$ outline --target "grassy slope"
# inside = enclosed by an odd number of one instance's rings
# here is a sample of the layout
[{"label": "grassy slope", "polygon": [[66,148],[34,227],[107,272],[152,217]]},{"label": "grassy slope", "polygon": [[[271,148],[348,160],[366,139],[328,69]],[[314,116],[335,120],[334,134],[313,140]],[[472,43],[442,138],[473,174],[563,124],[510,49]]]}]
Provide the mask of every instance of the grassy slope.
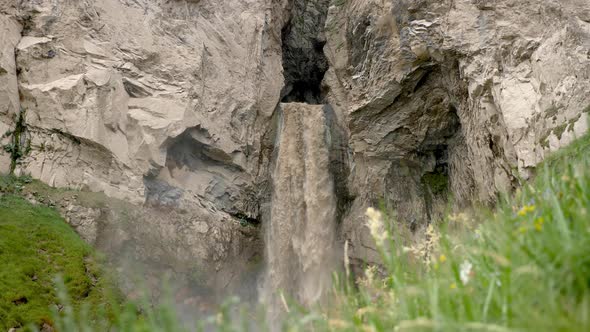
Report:
[{"label": "grassy slope", "polygon": [[[13,327],[25,326],[30,323],[40,324],[46,322],[51,324],[52,320],[51,308],[58,303],[54,280],[56,275],[61,275],[72,300],[74,307],[79,308],[84,302],[96,309],[100,303],[106,303],[107,284],[91,248],[80,239],[77,235],[54,210],[43,206],[35,206],[16,196],[6,195],[0,197],[0,332]],[[3,178],[3,182],[10,181]]]}]

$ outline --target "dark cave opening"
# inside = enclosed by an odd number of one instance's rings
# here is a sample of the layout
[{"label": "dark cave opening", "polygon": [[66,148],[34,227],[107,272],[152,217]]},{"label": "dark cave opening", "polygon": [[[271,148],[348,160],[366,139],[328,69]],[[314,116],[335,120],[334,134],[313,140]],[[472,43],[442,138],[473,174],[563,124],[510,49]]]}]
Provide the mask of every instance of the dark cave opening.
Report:
[{"label": "dark cave opening", "polygon": [[300,0],[294,2],[291,11],[291,19],[282,31],[282,52],[284,83],[285,84],[281,93],[281,102],[301,102],[311,104],[322,104],[324,100],[324,95],[321,84],[329,65],[323,50],[325,43],[324,28],[329,4],[329,0],[321,0],[312,2]]},{"label": "dark cave opening", "polygon": [[434,155],[436,162],[433,170],[423,174],[421,181],[424,185],[428,187],[430,192],[435,196],[443,194],[447,192],[449,183],[448,182],[449,177],[448,156],[448,144],[442,144],[437,146],[431,151]]},{"label": "dark cave opening", "polygon": [[443,126],[436,131],[428,144],[424,144],[418,152],[418,154],[424,160],[434,160],[434,164],[430,170],[423,173],[420,179],[424,196],[426,207],[426,213],[429,220],[432,220],[435,208],[434,205],[435,200],[441,200],[446,201],[450,191],[450,179],[451,177],[449,163],[449,156],[450,150],[454,148],[456,134],[461,130],[461,124],[457,113],[457,109],[452,105],[448,105],[448,110]]}]

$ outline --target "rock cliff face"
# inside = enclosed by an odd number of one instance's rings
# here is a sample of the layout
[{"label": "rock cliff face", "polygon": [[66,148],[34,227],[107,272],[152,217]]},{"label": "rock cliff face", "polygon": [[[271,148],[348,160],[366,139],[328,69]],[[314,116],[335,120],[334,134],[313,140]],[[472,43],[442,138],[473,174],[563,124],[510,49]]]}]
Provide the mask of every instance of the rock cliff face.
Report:
[{"label": "rock cliff face", "polygon": [[[458,208],[471,202],[492,203],[499,190],[510,190],[519,180],[530,176],[539,160],[586,131],[590,102],[590,3],[586,0],[95,0],[0,0],[0,130],[10,133],[3,140],[9,152],[17,151],[18,169],[54,186],[98,191],[137,204],[180,210],[196,206],[208,212],[207,225],[214,228],[224,220],[268,223],[273,208],[271,170],[277,159],[276,145],[281,101],[331,105],[330,132],[336,133],[330,154],[330,170],[337,198],[336,217],[342,241],[349,239],[351,258],[362,260],[376,259],[362,216],[367,206],[382,202],[395,209],[399,220],[419,228],[440,213],[450,195]],[[20,113],[24,124],[17,141],[13,137]],[[7,171],[12,159],[5,155],[1,161]]]},{"label": "rock cliff face", "polygon": [[417,226],[426,222],[435,215],[450,193],[458,206],[473,201],[492,203],[497,192],[511,189],[520,177],[527,178],[536,164],[547,155],[586,131],[590,100],[590,3],[586,1],[505,0],[491,1],[465,0],[437,1],[382,1],[349,0],[335,2],[330,8],[326,25],[327,46],[325,50],[331,65],[324,82],[330,89],[327,99],[345,119],[349,133],[352,164],[349,184],[354,200],[344,223],[345,234],[351,234],[354,257],[370,257],[372,252],[366,229],[358,226],[358,220],[366,205],[382,199],[389,206],[395,208],[399,219]]}]

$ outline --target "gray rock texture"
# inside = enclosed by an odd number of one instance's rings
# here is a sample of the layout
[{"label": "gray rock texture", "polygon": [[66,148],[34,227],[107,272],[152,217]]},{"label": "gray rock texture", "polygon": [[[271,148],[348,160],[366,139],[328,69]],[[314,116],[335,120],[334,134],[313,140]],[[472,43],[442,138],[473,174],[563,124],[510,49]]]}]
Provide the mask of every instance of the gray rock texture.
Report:
[{"label": "gray rock texture", "polygon": [[348,0],[332,2],[325,29],[327,44],[324,50],[331,64],[323,83],[330,88],[327,99],[344,120],[349,132],[349,144],[352,156],[348,186],[354,199],[344,222],[344,235],[351,240],[353,256],[364,259],[375,256],[367,230],[358,224],[366,207],[381,202],[396,210],[397,218],[416,227],[424,224],[441,212],[449,193],[454,197],[454,204],[459,207],[469,202],[492,203],[498,192],[510,190],[523,178],[529,177],[537,163],[550,153],[586,132],[590,99],[590,2],[582,0],[518,0],[479,1],[471,0],[432,1],[395,1]]},{"label": "gray rock texture", "polygon": [[[533,174],[535,165],[549,154],[586,132],[590,101],[590,2],[586,0],[137,0],[0,0],[0,131],[13,129],[20,109],[25,113],[24,152],[17,169],[53,186],[83,189],[158,210],[188,211],[197,224],[179,218],[190,234],[214,233],[225,220],[267,222],[272,210],[272,166],[276,160],[280,101],[331,104],[330,132],[334,132],[330,166],[337,195],[337,218],[341,241],[349,240],[351,257],[362,261],[377,259],[363,217],[366,208],[381,202],[396,211],[397,220],[419,228],[442,213],[450,194],[457,208],[473,202],[492,204],[498,192],[508,190]],[[231,244],[212,236],[195,246],[227,250]],[[78,223],[91,234],[93,228],[84,217]],[[4,155],[0,163],[6,171],[11,159]]]}]

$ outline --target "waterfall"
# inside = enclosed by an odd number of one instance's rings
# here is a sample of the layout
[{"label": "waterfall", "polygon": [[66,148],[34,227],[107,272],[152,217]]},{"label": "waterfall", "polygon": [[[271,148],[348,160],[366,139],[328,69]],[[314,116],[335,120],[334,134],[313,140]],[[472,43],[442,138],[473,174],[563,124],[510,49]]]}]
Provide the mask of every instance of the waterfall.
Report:
[{"label": "waterfall", "polygon": [[263,293],[267,304],[273,311],[284,310],[285,304],[280,297],[281,290],[287,298],[292,298],[305,305],[309,305],[318,301],[331,284],[331,274],[335,259],[333,258],[336,221],[336,198],[333,179],[330,170],[330,150],[331,138],[325,110],[327,106],[298,103],[280,104],[282,115],[278,132],[274,169],[272,173],[272,192],[270,218],[266,231],[267,271]]}]

